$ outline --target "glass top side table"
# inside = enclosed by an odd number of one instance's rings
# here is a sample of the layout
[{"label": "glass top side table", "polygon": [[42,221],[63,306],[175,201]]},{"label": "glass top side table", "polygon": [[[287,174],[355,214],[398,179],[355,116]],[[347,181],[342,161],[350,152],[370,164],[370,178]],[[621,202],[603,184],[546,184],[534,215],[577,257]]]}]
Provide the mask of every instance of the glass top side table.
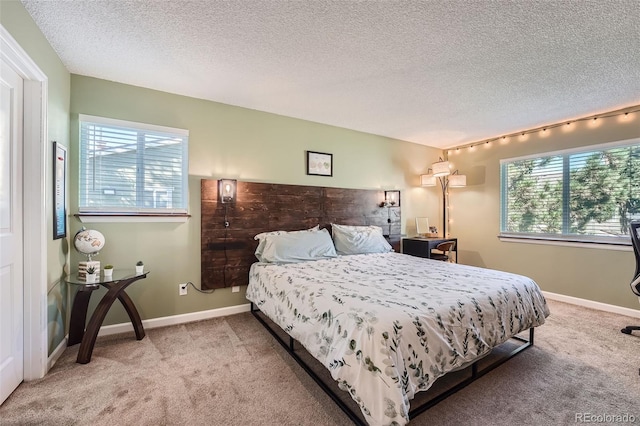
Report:
[{"label": "glass top side table", "polygon": [[[146,278],[150,271],[146,270],[140,274],[136,274],[135,269],[114,269],[111,277],[106,278],[102,272],[95,282],[88,283],[84,278],[79,278],[76,272],[64,278],[65,282],[78,287],[74,300],[71,313],[68,345],[72,346],[80,342],[80,347],[77,358],[77,362],[83,364],[90,362],[97,335],[107,313],[115,300],[120,300],[128,315],[133,325],[137,341],[145,338],[145,333],[140,316],[132,300],[124,290],[135,281]],[[85,328],[88,307],[92,292],[102,286],[107,289],[106,294],[102,297]]]}]

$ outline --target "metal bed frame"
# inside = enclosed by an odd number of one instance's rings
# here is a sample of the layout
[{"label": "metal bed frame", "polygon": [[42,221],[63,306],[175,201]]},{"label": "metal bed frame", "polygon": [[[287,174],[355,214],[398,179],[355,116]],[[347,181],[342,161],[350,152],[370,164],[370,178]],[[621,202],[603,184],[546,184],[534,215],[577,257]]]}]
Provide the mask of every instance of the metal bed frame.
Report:
[{"label": "metal bed frame", "polygon": [[[447,388],[442,392],[409,410],[409,419],[411,420],[475,381],[520,353],[534,344],[534,328],[530,327],[528,339],[515,335],[501,345],[513,340],[520,343],[517,347],[486,366],[479,368],[478,364],[483,358],[464,368],[463,371],[471,369],[470,376],[454,385]],[[287,334],[289,341],[283,339],[262,315],[266,316],[251,302],[251,313],[271,334],[286,351],[355,424],[361,426],[367,426],[366,422],[351,408],[339,396],[311,367],[296,351],[294,345],[295,339]],[[276,325],[284,334],[286,332]]]}]

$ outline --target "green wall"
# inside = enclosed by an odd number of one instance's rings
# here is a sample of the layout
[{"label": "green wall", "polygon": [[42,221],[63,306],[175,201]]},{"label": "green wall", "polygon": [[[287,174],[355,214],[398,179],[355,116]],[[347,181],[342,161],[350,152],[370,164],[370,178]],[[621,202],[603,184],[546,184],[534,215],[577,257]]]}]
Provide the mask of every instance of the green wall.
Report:
[{"label": "green wall", "polygon": [[[70,212],[77,213],[78,147],[78,114],[87,114],[185,129],[189,129],[189,213],[193,216],[185,223],[81,223],[74,217],[69,221],[72,234],[83,226],[98,230],[106,236],[106,245],[96,260],[119,267],[131,267],[140,258],[152,272],[147,278],[132,285],[128,291],[135,302],[143,319],[148,319],[245,304],[244,291],[233,293],[228,288],[217,290],[212,294],[201,294],[191,289],[187,296],[178,296],[178,283],[190,281],[200,286],[200,179],[233,178],[246,181],[354,188],[389,189],[393,188],[402,190],[402,213],[405,232],[413,233],[415,216],[438,215],[438,195],[419,187],[419,177],[440,154],[441,150],[406,142],[292,118],[72,74],[71,86]],[[334,177],[309,176],[305,174],[305,150],[333,153]],[[104,324],[127,322],[126,314],[120,305],[114,305]],[[82,257],[72,251],[71,270]]]},{"label": "green wall", "polygon": [[460,238],[461,262],[518,273],[532,277],[545,291],[634,309],[638,309],[638,299],[631,293],[629,284],[635,269],[635,260],[630,246],[623,250],[582,245],[577,247],[500,241],[498,237],[500,226],[500,159],[504,159],[629,139],[640,138],[640,113],[629,114],[627,120],[622,121],[620,117],[602,118],[594,122],[579,122],[546,131],[547,137],[542,137],[542,133],[531,134],[525,142],[517,138],[500,143],[495,141],[488,145],[449,151],[449,158],[462,173],[467,175],[467,188],[451,189],[451,203],[456,207],[452,212],[451,233]]},{"label": "green wall", "polygon": [[[147,279],[134,284],[129,291],[145,320],[247,303],[243,292],[231,293],[230,289],[217,290],[209,296],[190,289],[188,296],[178,296],[177,284],[186,281],[200,284],[200,179],[226,177],[249,181],[357,188],[402,189],[403,231],[410,235],[415,232],[413,221],[416,216],[425,216],[440,224],[440,189],[419,187],[419,177],[441,154],[440,150],[364,133],[276,115],[82,76],[70,75],[19,1],[1,0],[0,5],[0,22],[48,76],[48,142],[55,140],[69,145],[69,213],[77,213],[78,114],[88,114],[188,129],[190,133],[189,165],[189,209],[192,216],[186,223],[91,223],[84,226],[100,230],[107,238],[107,245],[96,259],[122,267],[132,267],[136,260],[143,259],[152,272]],[[546,139],[532,134],[526,142],[492,143],[489,148],[463,149],[450,155],[450,159],[468,178],[467,188],[451,190],[452,223],[449,231],[460,239],[460,262],[530,275],[546,291],[637,309],[637,301],[629,291],[628,283],[633,271],[634,261],[631,251],[500,242],[497,237],[499,230],[499,159],[640,137],[640,118],[636,113],[633,121],[621,123],[614,119],[603,119],[599,127],[593,128],[584,123],[575,124],[571,132],[553,131]],[[59,282],[71,253],[71,271],[82,257],[69,249],[69,238],[55,241],[47,237],[47,272],[50,352],[63,340],[68,306],[66,287]],[[334,178],[307,176],[304,172],[305,150],[334,153]],[[104,324],[127,322],[125,311],[116,303]],[[72,216],[69,221],[69,235],[73,235],[83,224]],[[51,176],[51,155],[47,155],[47,176]],[[52,220],[47,216],[47,234],[52,235]],[[51,193],[47,191],[47,211],[51,211]],[[50,188],[52,183],[48,177],[44,187]]]},{"label": "green wall", "polygon": [[[47,116],[48,138],[45,176],[47,177],[44,185],[46,196],[46,212],[52,212],[52,153],[51,141],[57,141],[68,146],[69,140],[70,75],[56,54],[20,2],[12,0],[1,0],[0,5],[0,23],[20,45],[31,58],[48,77],[48,107]],[[51,215],[46,216],[47,253],[47,277],[48,291],[47,298],[49,355],[65,337],[64,327],[68,301],[66,285],[60,283],[64,268],[68,258],[68,239],[52,240],[53,224]]]}]

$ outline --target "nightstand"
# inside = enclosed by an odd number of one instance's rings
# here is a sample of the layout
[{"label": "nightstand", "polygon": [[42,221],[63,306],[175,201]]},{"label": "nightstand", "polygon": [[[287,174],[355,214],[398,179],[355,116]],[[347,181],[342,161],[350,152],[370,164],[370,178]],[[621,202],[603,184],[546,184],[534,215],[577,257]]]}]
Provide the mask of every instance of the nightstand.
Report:
[{"label": "nightstand", "polygon": [[410,238],[402,238],[402,253],[414,256],[426,258],[431,258],[431,251],[436,248],[438,244],[449,241],[453,241],[456,243],[453,250],[455,253],[455,261],[458,262],[458,249],[457,238],[449,238],[414,237]]},{"label": "nightstand", "polygon": [[[77,362],[83,364],[90,362],[97,335],[104,319],[109,309],[116,300],[120,300],[131,320],[137,340],[145,338],[145,333],[140,316],[133,302],[124,290],[135,281],[145,278],[150,271],[146,270],[139,275],[133,270],[114,270],[113,275],[108,278],[101,276],[97,282],[88,283],[75,273],[64,278],[65,282],[78,287],[74,300],[71,313],[68,345],[72,346],[80,342],[80,347],[77,358]],[[102,286],[108,290],[98,304],[85,329],[86,316],[89,302],[92,292]]]}]

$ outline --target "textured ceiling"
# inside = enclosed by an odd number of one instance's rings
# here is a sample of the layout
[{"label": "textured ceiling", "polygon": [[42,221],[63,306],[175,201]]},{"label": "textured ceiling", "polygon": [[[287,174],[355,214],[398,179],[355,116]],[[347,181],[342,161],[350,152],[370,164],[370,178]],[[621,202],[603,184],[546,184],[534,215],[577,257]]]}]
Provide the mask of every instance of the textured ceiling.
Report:
[{"label": "textured ceiling", "polygon": [[21,0],[70,72],[309,120],[438,147],[450,147],[593,114],[640,104],[640,0],[388,1],[305,1],[251,0],[219,1],[108,0],[94,1]]}]

